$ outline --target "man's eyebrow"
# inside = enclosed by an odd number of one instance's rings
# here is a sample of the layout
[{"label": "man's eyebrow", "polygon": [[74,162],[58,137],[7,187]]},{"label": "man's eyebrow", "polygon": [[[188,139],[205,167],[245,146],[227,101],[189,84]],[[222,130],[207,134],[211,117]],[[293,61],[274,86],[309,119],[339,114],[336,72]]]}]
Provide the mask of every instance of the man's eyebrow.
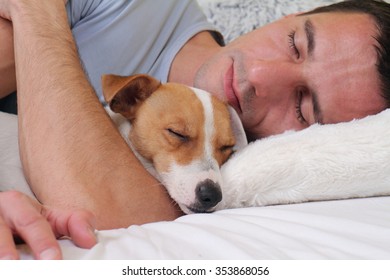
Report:
[{"label": "man's eyebrow", "polygon": [[308,56],[313,56],[314,51],[315,47],[315,29],[311,20],[309,19],[307,19],[304,24],[304,28],[307,40],[307,50]]},{"label": "man's eyebrow", "polygon": [[322,124],[323,124],[323,117],[320,105],[318,99],[318,95],[317,93],[313,91],[311,95],[312,97],[312,101],[313,109],[314,119],[315,123]]}]

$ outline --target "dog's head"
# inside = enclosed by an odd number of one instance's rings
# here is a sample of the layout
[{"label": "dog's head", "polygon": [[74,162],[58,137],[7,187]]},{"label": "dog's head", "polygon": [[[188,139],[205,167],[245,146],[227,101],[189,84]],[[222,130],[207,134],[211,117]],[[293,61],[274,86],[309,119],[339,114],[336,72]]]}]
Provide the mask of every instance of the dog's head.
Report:
[{"label": "dog's head", "polygon": [[236,141],[230,120],[231,119],[227,105],[204,91],[173,83],[162,84],[152,77],[145,75],[138,75],[126,77],[111,75],[105,75],[102,80],[105,98],[113,112],[120,114],[130,121],[132,126],[129,136],[129,140],[140,155],[151,162],[170,195],[178,204],[185,213],[202,212],[210,212],[222,198],[221,186],[222,180],[219,168],[234,152]]}]

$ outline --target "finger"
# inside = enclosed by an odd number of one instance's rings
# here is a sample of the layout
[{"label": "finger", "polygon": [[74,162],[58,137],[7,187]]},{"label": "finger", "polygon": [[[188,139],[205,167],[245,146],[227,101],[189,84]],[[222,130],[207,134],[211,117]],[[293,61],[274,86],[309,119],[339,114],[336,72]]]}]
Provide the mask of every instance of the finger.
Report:
[{"label": "finger", "polygon": [[40,213],[40,204],[39,204],[20,192],[12,191],[3,193],[2,192],[0,204],[0,213],[2,213],[6,225],[7,225],[25,241],[30,247],[36,259],[61,259],[62,257],[61,250],[49,223]]},{"label": "finger", "polygon": [[95,234],[96,224],[95,217],[90,212],[82,211],[78,211],[73,214],[70,218],[68,227],[70,235],[75,244],[83,248],[92,248],[97,243],[97,239]]},{"label": "finger", "polygon": [[1,215],[0,218],[0,260],[15,260],[19,258],[18,253],[15,246],[12,232],[2,217]]},{"label": "finger", "polygon": [[55,233],[62,236],[66,236],[70,237],[75,244],[80,247],[89,249],[93,247],[97,242],[95,232],[95,219],[94,215],[90,212],[83,210],[65,211],[51,210],[45,206],[46,210],[46,216],[49,222],[50,222]]}]

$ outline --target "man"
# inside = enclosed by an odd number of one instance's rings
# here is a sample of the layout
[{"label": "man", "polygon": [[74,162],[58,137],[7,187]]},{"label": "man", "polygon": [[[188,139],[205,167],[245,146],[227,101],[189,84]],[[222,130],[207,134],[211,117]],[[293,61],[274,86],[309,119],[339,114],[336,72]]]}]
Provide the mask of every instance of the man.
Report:
[{"label": "man", "polygon": [[[21,154],[26,176],[37,197],[45,206],[34,206],[34,212],[42,225],[48,217],[46,208],[55,206],[65,212],[61,225],[76,226],[71,219],[73,209],[85,209],[95,214],[97,229],[113,228],[148,222],[173,219],[181,214],[155,179],[151,178],[135,158],[109,120],[96,96],[100,92],[92,59],[88,59],[89,51],[94,52],[93,37],[99,38],[99,33],[90,32],[82,33],[83,29],[91,31],[89,24],[97,24],[103,31],[111,23],[87,17],[99,6],[90,8],[94,1],[76,1],[70,5],[85,4],[82,15],[72,28],[83,63],[94,87],[90,85],[81,65],[66,15],[74,9],[64,8],[63,0],[32,1],[0,0],[0,16],[13,22],[14,46],[3,46],[7,63],[0,67],[5,85],[1,95],[16,88],[6,81],[14,81],[13,65],[16,65]],[[316,122],[325,124],[351,120],[380,112],[388,106],[389,95],[388,74],[388,36],[385,32],[389,17],[389,4],[376,1],[351,1],[347,12],[327,10],[285,18],[240,38],[225,47],[221,47],[205,26],[196,31],[171,53],[163,55],[162,60],[170,56],[166,80],[195,86],[209,91],[235,108],[243,122],[249,138],[254,139],[280,133],[288,129],[303,129]],[[54,258],[61,257],[53,237],[49,238],[48,228],[38,227],[26,234],[19,226],[28,218],[16,215],[16,210],[2,207],[3,227],[19,233],[32,245],[36,256]],[[84,237],[51,227],[56,234],[70,234],[82,246],[90,246],[95,242],[85,229],[92,227],[87,214],[83,214]],[[104,60],[111,67],[124,60],[119,53],[111,53],[109,47],[91,57],[111,56],[117,63]],[[101,11],[116,5],[128,5],[129,1],[101,1]],[[46,234],[39,247],[33,242],[37,229]],[[366,7],[374,10],[378,17],[361,12]],[[5,192],[18,202],[25,198]],[[8,25],[1,31],[12,35],[12,29]],[[51,216],[60,216],[60,210],[52,210]],[[9,237],[2,247],[12,247]],[[137,8],[147,3],[135,1]],[[26,201],[19,208],[27,207],[30,203]],[[92,44],[83,50],[83,43]],[[344,4],[340,4],[336,9],[344,9]],[[152,65],[149,73],[156,73]],[[16,54],[14,61],[10,49]],[[179,1],[189,6],[191,2]],[[121,37],[131,36],[122,32]],[[16,256],[14,251],[8,255]]]}]

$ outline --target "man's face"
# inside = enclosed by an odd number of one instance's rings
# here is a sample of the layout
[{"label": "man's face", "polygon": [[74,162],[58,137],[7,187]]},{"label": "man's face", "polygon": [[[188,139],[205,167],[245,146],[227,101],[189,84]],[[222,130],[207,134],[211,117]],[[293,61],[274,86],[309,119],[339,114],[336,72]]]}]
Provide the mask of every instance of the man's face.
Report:
[{"label": "man's face", "polygon": [[320,14],[287,17],[239,38],[224,48],[199,69],[193,85],[214,93],[221,99],[226,101],[237,110],[249,135],[258,138],[278,134],[291,129],[298,130],[303,129],[316,122],[326,124],[348,121],[377,113],[385,108],[385,103],[380,94],[380,82],[376,67],[377,55],[375,47],[377,31],[374,22],[367,14],[324,13]]}]

